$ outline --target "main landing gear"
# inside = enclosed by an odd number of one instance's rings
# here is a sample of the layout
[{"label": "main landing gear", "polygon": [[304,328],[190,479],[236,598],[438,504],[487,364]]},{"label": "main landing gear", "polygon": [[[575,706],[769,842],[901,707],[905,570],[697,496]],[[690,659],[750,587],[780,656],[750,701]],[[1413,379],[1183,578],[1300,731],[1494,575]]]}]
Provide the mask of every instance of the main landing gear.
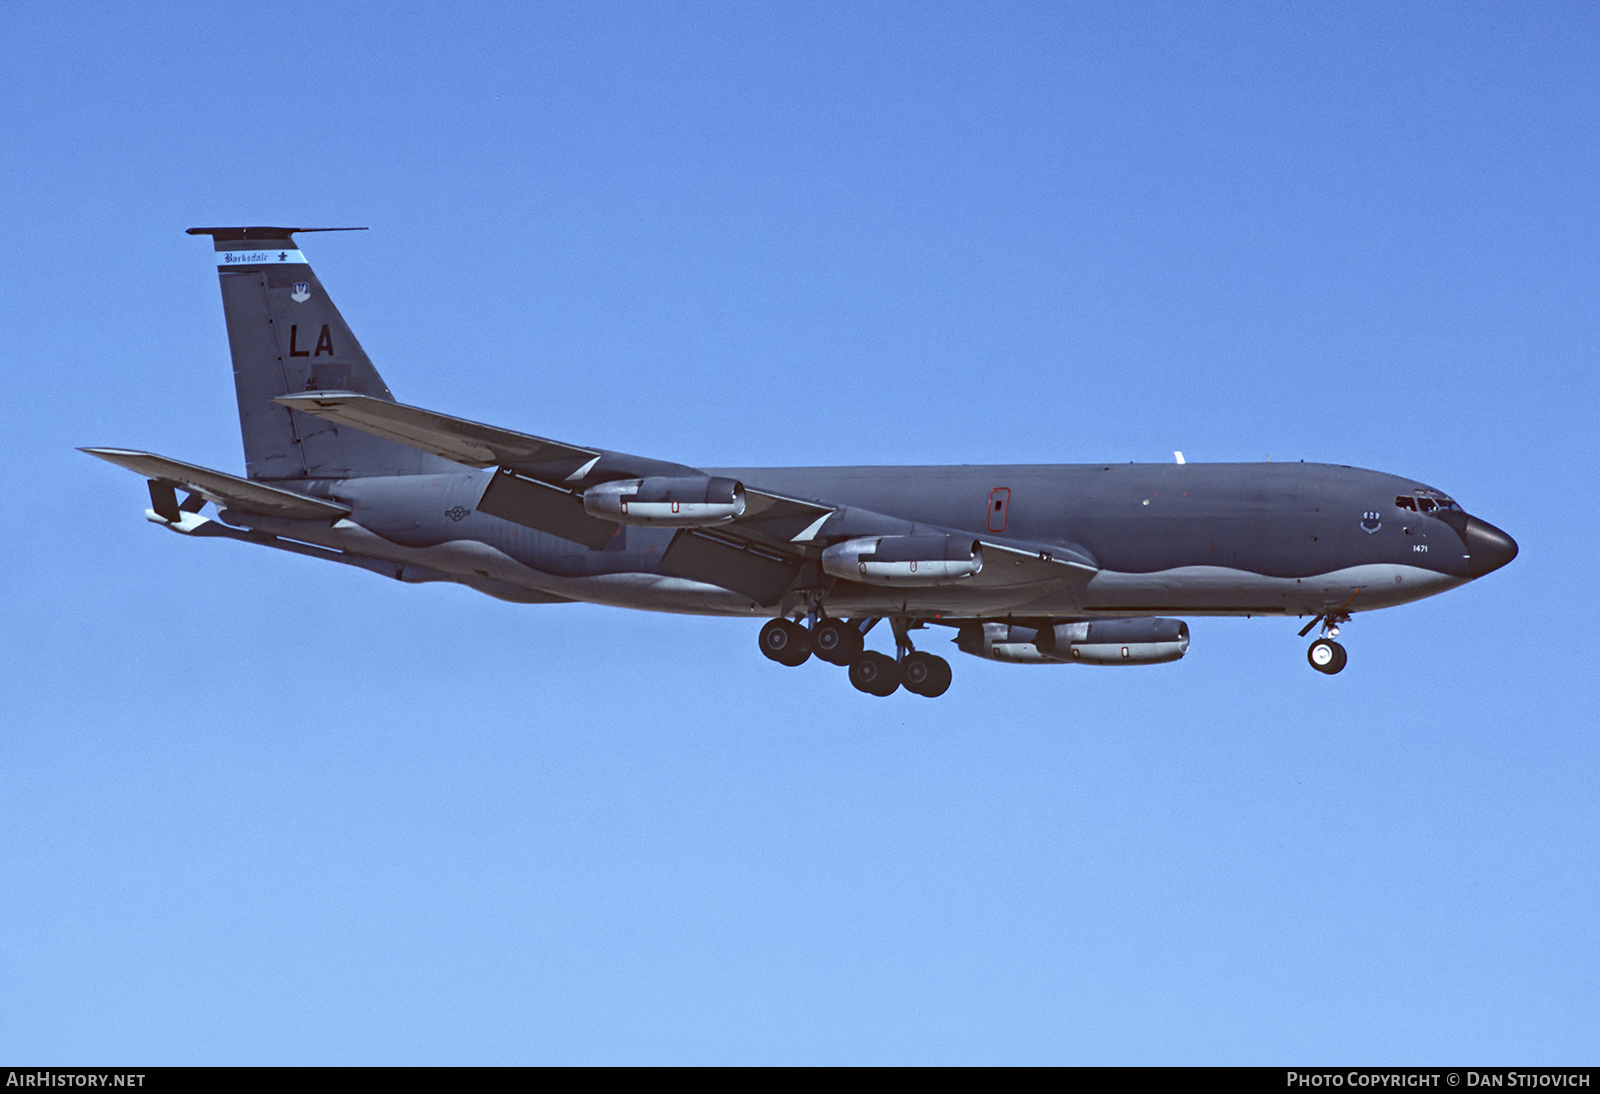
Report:
[{"label": "main landing gear", "polygon": [[1299,634],[1303,637],[1320,622],[1324,634],[1313,642],[1307,652],[1307,660],[1313,668],[1322,673],[1330,675],[1339,673],[1347,664],[1348,656],[1344,647],[1334,640],[1339,633],[1339,624],[1349,620],[1349,615],[1342,613],[1330,613],[1313,619]]},{"label": "main landing gear", "polygon": [[758,639],[763,654],[773,661],[792,667],[802,664],[813,651],[812,636],[806,629],[795,622],[783,619],[773,619],[763,626],[759,634]]},{"label": "main landing gear", "polygon": [[810,629],[793,620],[771,619],[761,629],[758,641],[764,655],[781,664],[797,667],[814,654],[821,660],[847,668],[851,685],[866,693],[884,698],[902,686],[914,694],[932,698],[944,694],[953,679],[949,662],[935,655],[915,650],[909,638],[910,622],[901,618],[891,620],[896,642],[896,657],[864,649],[864,636],[880,619],[872,618],[856,621],[814,616]]},{"label": "main landing gear", "polygon": [[834,665],[847,666],[864,653],[864,633],[858,625],[839,619],[823,618],[818,620],[811,630],[812,649],[819,658]]}]

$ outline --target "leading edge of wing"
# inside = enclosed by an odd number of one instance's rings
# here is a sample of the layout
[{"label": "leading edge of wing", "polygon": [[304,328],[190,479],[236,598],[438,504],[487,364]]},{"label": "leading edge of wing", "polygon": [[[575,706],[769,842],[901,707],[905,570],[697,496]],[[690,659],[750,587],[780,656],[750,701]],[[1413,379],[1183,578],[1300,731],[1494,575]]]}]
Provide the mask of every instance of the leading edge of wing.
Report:
[{"label": "leading edge of wing", "polygon": [[571,464],[573,471],[602,454],[600,450],[575,446],[416,407],[348,392],[311,392],[278,397],[274,401],[294,410],[357,429],[473,467]]},{"label": "leading edge of wing", "polygon": [[1084,581],[1101,571],[1086,554],[1074,548],[1058,545],[1023,546],[1014,542],[1008,543],[981,536],[977,538],[984,553],[984,568],[970,579],[973,584],[1004,586],[1032,584],[1057,580]]},{"label": "leading edge of wing", "polygon": [[755,537],[796,549],[813,545],[812,541],[829,517],[838,511],[838,507],[745,486],[746,510],[738,519],[722,528],[727,531],[752,533]]}]

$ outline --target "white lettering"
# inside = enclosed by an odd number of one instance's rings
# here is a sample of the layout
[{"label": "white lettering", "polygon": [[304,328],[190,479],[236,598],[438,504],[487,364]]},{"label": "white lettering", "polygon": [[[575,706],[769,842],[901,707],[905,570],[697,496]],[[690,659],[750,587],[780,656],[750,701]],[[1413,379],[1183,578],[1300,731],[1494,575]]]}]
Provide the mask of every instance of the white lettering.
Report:
[{"label": "white lettering", "polygon": [[1350,1086],[1387,1087],[1414,1087],[1437,1086],[1439,1079],[1439,1074],[1366,1073],[1351,1071],[1347,1077]]}]

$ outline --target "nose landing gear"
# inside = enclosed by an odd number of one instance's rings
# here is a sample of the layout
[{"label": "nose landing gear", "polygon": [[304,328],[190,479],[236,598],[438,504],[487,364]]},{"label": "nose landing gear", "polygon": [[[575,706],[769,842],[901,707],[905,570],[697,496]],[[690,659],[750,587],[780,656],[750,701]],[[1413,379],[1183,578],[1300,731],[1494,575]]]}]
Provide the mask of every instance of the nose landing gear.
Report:
[{"label": "nose landing gear", "polygon": [[1320,672],[1331,675],[1340,672],[1346,665],[1348,656],[1343,646],[1337,642],[1327,638],[1318,638],[1308,649],[1308,660],[1312,667]]},{"label": "nose landing gear", "polygon": [[1328,675],[1338,674],[1348,663],[1348,654],[1341,644],[1334,640],[1339,633],[1339,624],[1349,620],[1349,615],[1342,612],[1331,612],[1315,618],[1300,631],[1300,636],[1304,637],[1314,627],[1321,623],[1323,634],[1311,644],[1307,652],[1308,661],[1313,669]]}]

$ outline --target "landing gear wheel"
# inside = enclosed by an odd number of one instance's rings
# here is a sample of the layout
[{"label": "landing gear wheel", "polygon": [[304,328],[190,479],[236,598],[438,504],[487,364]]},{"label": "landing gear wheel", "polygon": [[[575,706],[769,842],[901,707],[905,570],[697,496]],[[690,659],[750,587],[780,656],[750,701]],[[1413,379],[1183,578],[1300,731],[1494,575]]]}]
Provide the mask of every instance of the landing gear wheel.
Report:
[{"label": "landing gear wheel", "polygon": [[795,622],[783,619],[774,619],[763,625],[758,639],[761,650],[769,659],[790,667],[801,665],[810,655],[811,651],[810,636],[806,630]]},{"label": "landing gear wheel", "polygon": [[823,619],[811,630],[812,651],[822,660],[837,665],[849,665],[863,650],[863,636],[855,625],[836,619]]},{"label": "landing gear wheel", "polygon": [[1348,656],[1343,646],[1337,642],[1326,638],[1321,638],[1312,643],[1308,650],[1308,660],[1312,667],[1322,673],[1331,675],[1340,672],[1347,664]]},{"label": "landing gear wheel", "polygon": [[950,686],[952,674],[949,664],[943,658],[924,652],[913,652],[907,656],[900,666],[906,690],[925,697],[933,698],[943,694]]},{"label": "landing gear wheel", "polygon": [[849,665],[848,675],[852,685],[861,691],[880,697],[888,696],[899,687],[901,680],[900,666],[890,657],[875,651],[867,651],[856,657]]}]

